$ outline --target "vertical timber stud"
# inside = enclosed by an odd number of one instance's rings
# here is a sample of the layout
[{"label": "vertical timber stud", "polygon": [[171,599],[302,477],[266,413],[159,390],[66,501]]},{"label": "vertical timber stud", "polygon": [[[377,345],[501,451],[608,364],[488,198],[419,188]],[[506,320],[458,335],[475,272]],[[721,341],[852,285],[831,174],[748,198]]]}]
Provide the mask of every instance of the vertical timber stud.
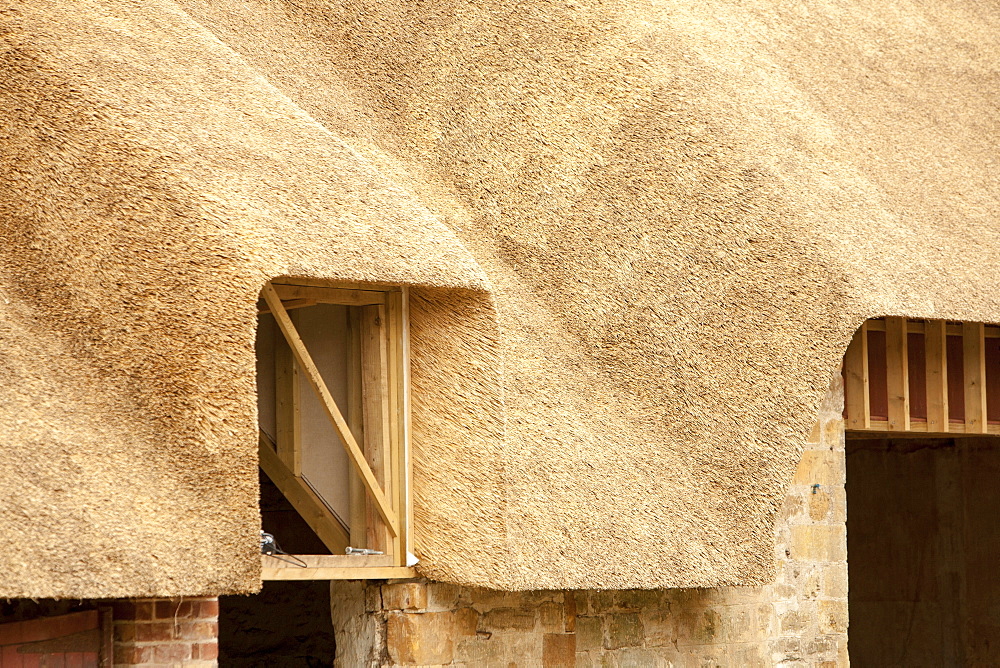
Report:
[{"label": "vertical timber stud", "polygon": [[908,363],[907,326],[906,319],[901,317],[886,317],[886,352],[888,403],[888,430],[893,431],[909,431],[910,425]]},{"label": "vertical timber stud", "polygon": [[[347,421],[357,443],[364,443],[363,396],[361,362],[361,307],[351,305],[348,309],[349,337],[350,336],[348,370],[348,402]],[[355,470],[351,469],[349,473],[350,519],[350,540],[353,547],[367,547],[366,516],[366,497],[363,483]]]},{"label": "vertical timber stud", "polygon": [[[302,471],[301,442],[301,413],[299,371],[291,349],[284,337],[278,336],[275,340],[275,356],[276,446],[278,457],[295,476],[300,476]],[[289,314],[290,319],[295,322],[294,314]]]},{"label": "vertical timber stud", "polygon": [[946,320],[926,320],[925,325],[925,347],[927,414],[927,431],[945,433],[949,431],[947,344]]},{"label": "vertical timber stud", "polygon": [[401,341],[402,389],[401,394],[402,428],[401,451],[404,460],[402,466],[404,477],[402,498],[403,502],[402,516],[406,526],[403,563],[409,567],[409,552],[416,553],[413,530],[414,524],[413,487],[413,459],[411,451],[411,445],[410,370],[410,316],[409,287],[402,287],[402,332]]},{"label": "vertical timber stud", "polygon": [[406,470],[408,459],[405,452],[406,444],[406,398],[404,330],[406,323],[406,292],[394,292],[387,295],[386,310],[388,330],[388,384],[390,412],[389,417],[389,448],[392,479],[391,488],[394,493],[394,507],[400,519],[400,531],[393,544],[393,552],[397,565],[406,566],[409,531],[408,477]]},{"label": "vertical timber stud", "polygon": [[[390,429],[388,373],[388,349],[385,307],[381,305],[361,306],[361,355],[362,403],[365,429],[362,449],[376,479],[385,492],[388,499],[393,499],[390,449]],[[390,538],[374,504],[369,503],[367,513],[367,547],[386,552],[391,550]]]},{"label": "vertical timber stud", "polygon": [[985,326],[981,323],[967,323],[962,324],[965,385],[965,433],[987,433],[987,405],[985,387]]},{"label": "vertical timber stud", "polygon": [[866,320],[855,333],[845,355],[846,408],[849,429],[867,429],[871,427],[870,410],[868,360],[868,346],[867,335],[868,325]]}]

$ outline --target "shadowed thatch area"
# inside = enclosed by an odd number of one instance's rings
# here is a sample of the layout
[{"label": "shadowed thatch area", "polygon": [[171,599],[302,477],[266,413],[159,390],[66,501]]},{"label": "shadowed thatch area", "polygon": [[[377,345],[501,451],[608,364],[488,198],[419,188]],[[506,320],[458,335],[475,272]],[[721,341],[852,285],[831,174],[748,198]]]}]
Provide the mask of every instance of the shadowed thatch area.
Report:
[{"label": "shadowed thatch area", "polygon": [[0,555],[0,595],[80,597],[244,592],[258,587],[253,356],[254,301],[262,282],[277,275],[411,284],[416,531],[423,575],[498,588],[610,588],[760,584],[772,578],[773,519],[826,386],[858,324],[880,314],[1000,322],[994,263],[1000,248],[996,174],[999,11],[976,2],[837,2],[477,3],[108,1],[6,3],[0,14],[0,376],[7,441],[0,469],[0,525],[22,551]]}]

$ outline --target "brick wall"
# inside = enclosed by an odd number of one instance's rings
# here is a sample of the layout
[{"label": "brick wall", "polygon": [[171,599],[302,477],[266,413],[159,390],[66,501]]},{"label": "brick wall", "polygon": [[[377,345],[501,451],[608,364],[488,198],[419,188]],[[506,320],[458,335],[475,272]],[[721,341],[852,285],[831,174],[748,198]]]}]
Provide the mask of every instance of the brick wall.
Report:
[{"label": "brick wall", "polygon": [[834,668],[847,665],[847,571],[845,469],[842,387],[837,376],[788,491],[776,529],[777,581],[765,587],[672,590],[503,593],[421,581],[386,584],[333,583],[332,603],[339,666],[534,666],[555,667],[696,666],[765,666]]},{"label": "brick wall", "polygon": [[182,599],[140,599],[114,602],[113,611],[114,645],[114,666],[166,666],[207,667],[216,666],[218,653],[218,600],[214,598],[186,598]]}]

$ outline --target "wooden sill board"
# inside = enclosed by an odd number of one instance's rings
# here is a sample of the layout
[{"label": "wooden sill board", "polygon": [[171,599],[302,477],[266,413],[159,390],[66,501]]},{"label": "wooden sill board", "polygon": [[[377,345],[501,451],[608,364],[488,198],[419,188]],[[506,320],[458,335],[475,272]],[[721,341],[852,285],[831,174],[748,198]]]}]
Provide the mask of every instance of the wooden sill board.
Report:
[{"label": "wooden sill board", "polygon": [[417,577],[415,569],[393,565],[391,556],[381,555],[370,556],[336,555],[293,555],[306,563],[308,567],[301,567],[274,557],[262,555],[262,579],[266,581],[281,580],[330,580],[353,579],[404,579]]}]

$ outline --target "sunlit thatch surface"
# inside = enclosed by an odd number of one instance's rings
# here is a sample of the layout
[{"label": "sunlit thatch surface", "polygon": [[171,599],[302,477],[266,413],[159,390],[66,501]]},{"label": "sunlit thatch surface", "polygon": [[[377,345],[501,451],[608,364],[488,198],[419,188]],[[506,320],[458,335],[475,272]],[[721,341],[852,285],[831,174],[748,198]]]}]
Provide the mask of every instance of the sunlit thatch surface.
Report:
[{"label": "sunlit thatch surface", "polygon": [[414,287],[413,359],[418,552],[430,577],[505,588],[703,586],[762,583],[772,577],[772,521],[818,404],[855,328],[868,316],[887,314],[998,321],[997,118],[999,16],[978,2],[653,3],[216,1],[10,3],[0,13],[0,229],[3,233],[0,365],[7,444],[0,472],[2,529],[24,549],[0,555],[0,595],[105,595],[241,591],[255,586],[253,301],[263,279],[291,275],[409,283]]}]

